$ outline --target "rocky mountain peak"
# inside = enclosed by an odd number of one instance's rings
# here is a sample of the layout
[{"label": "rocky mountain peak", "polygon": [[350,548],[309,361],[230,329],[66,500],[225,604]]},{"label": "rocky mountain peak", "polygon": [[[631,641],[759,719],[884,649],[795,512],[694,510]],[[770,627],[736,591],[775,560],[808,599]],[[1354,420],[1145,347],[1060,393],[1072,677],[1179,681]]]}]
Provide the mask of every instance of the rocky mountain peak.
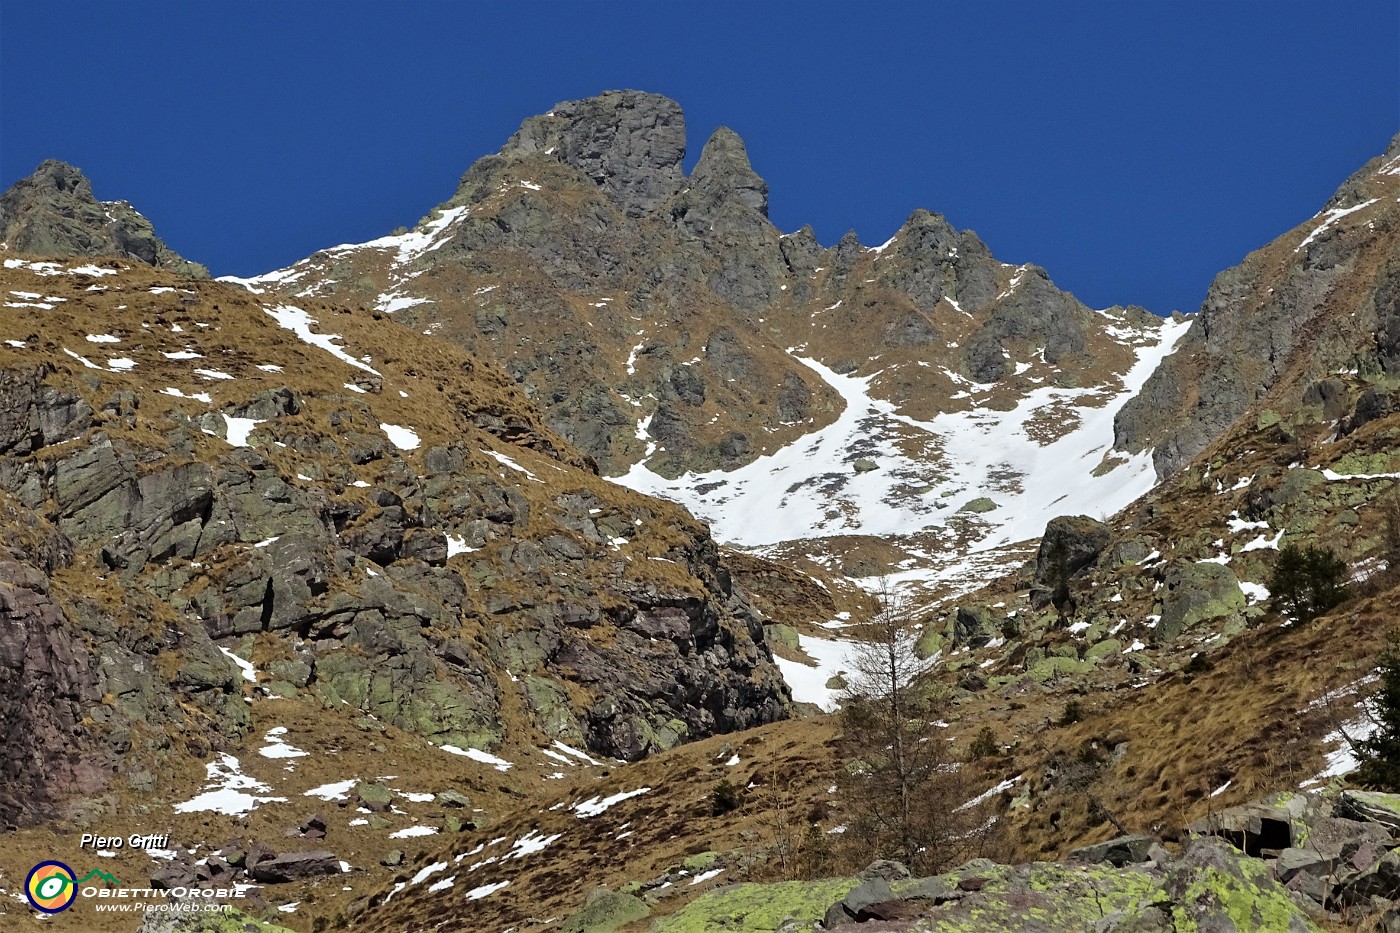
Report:
[{"label": "rocky mountain peak", "polygon": [[42,162],[31,176],[19,183],[16,187],[22,185],[41,190],[48,189],[60,194],[67,194],[80,198],[93,199],[91,183],[80,169],[60,160],[50,159]]},{"label": "rocky mountain peak", "polygon": [[727,127],[718,127],[705,145],[690,178],[690,185],[693,190],[709,196],[734,200],[766,217],[768,209],[768,189],[765,181],[752,169],[744,143],[737,133]]},{"label": "rocky mountain peak", "polygon": [[94,197],[91,183],[80,169],[58,160],[46,160],[30,175],[0,195],[0,239],[8,250],[58,258],[122,256],[193,278],[209,278],[207,268],[182,258],[158,238],[150,222],[125,201],[101,202]]},{"label": "rocky mountain peak", "polygon": [[1370,160],[1345,181],[1323,207],[1323,214],[1329,211],[1357,208],[1372,198],[1377,198],[1388,188],[1400,172],[1400,134],[1395,134],[1382,154]]},{"label": "rocky mountain peak", "polygon": [[685,124],[680,105],[661,95],[633,90],[608,91],[594,97],[556,104],[548,113],[527,119],[501,150],[502,157],[538,154],[551,156],[589,176],[608,196],[633,218],[652,211],[679,192],[684,182]]}]

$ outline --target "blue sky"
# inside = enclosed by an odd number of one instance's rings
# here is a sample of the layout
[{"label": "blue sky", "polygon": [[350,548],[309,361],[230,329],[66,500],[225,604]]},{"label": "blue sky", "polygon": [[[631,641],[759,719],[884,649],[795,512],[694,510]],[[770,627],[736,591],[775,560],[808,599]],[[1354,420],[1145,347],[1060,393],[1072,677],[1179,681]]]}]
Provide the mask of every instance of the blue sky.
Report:
[{"label": "blue sky", "polygon": [[933,209],[978,232],[1003,261],[1037,263],[1092,306],[1137,302],[1159,312],[1195,309],[1214,274],[1315,212],[1340,182],[1400,130],[1400,2],[942,3],[512,2],[83,2],[6,0],[0,7],[0,187],[7,187],[48,156],[84,168],[100,198],[131,200],[173,248],[222,274],[266,272],[328,245],[371,238],[413,222],[449,195],[472,160],[496,150],[523,119],[562,101],[624,86],[666,93],[686,108],[692,163],[710,130],[723,123],[739,132],[771,190],[771,217],[785,231],[810,222],[826,245],[853,227],[867,244],[883,242],[917,206]]}]

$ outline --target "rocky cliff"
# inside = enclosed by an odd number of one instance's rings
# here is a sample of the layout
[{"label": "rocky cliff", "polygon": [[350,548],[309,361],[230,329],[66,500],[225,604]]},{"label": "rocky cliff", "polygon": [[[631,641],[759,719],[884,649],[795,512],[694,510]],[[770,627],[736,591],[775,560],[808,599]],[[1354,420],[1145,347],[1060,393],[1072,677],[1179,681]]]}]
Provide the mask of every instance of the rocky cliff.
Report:
[{"label": "rocky cliff", "polygon": [[174,746],[202,755],[238,745],[263,702],[285,697],[353,711],[441,746],[495,750],[525,741],[558,741],[631,760],[691,738],[768,722],[785,714],[788,693],[768,653],[759,619],[732,582],[706,530],[678,508],[619,489],[598,478],[591,460],[549,430],[507,377],[447,344],[406,332],[380,315],[315,301],[293,305],[119,261],[84,265],[10,259],[0,282],[10,307],[0,318],[0,743],[5,749],[0,820],[24,824],[66,811],[59,805],[110,784],[116,761],[141,762],[148,782]]},{"label": "rocky cliff", "polygon": [[46,160],[30,175],[0,195],[0,242],[9,252],[56,258],[99,257],[124,257],[195,279],[209,278],[206,267],[182,258],[157,237],[150,222],[125,201],[99,202],[94,196],[91,183],[78,168],[56,160]]},{"label": "rocky cliff", "polygon": [[1400,246],[1395,235],[1400,221],[1400,140],[1398,135],[1384,152],[1352,175],[1316,215],[1217,276],[1185,339],[1117,418],[1115,446],[1132,451],[1151,449],[1159,476],[1169,475],[1184,466],[1261,397],[1287,386],[1295,403],[1317,382],[1337,373],[1358,373],[1369,378],[1394,378],[1400,369],[1400,309]]},{"label": "rocky cliff", "polygon": [[738,467],[833,421],[845,406],[837,390],[804,360],[811,358],[841,373],[872,376],[879,396],[915,417],[968,409],[968,381],[1015,399],[1047,380],[1083,388],[1113,384],[1132,363],[1131,338],[1151,333],[1157,322],[1141,311],[1099,315],[1054,286],[1043,270],[999,263],[973,232],[955,230],[939,215],[917,210],[887,245],[869,249],[850,234],[829,249],[818,244],[809,227],[784,235],[767,219],[767,185],[752,167],[740,136],[723,126],[712,133],[689,176],[684,174],[685,124],[680,108],[670,99],[633,90],[562,103],[525,123],[500,151],[471,165],[453,195],[408,234],[328,249],[286,269],[246,281],[253,288],[375,304],[409,326],[434,333],[502,362],[558,432],[596,458],[606,474],[619,474],[640,461],[662,476]]}]

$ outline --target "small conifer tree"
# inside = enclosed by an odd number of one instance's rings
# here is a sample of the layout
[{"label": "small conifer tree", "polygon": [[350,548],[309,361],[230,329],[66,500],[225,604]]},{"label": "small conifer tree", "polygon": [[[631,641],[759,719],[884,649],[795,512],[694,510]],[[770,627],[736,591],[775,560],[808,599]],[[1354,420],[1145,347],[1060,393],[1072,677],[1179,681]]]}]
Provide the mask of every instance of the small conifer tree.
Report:
[{"label": "small conifer tree", "polygon": [[1269,585],[1272,601],[1279,610],[1304,622],[1311,620],[1340,604],[1346,597],[1347,564],[1330,549],[1311,545],[1303,549],[1290,543],[1280,550]]},{"label": "small conifer tree", "polygon": [[1372,698],[1368,710],[1376,728],[1370,737],[1355,743],[1355,749],[1362,764],[1355,778],[1363,784],[1392,792],[1400,791],[1400,631],[1393,631],[1389,636],[1387,646],[1378,658],[1380,686]]}]

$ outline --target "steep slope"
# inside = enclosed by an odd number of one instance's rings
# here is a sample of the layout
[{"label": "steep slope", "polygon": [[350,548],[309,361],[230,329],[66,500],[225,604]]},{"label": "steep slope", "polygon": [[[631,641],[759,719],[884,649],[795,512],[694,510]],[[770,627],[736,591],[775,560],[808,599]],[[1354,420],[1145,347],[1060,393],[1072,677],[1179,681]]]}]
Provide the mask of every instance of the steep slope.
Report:
[{"label": "steep slope", "polygon": [[1177,352],[1165,362],[1118,418],[1114,445],[1133,452],[1151,449],[1158,474],[1164,477],[1181,468],[1236,420],[1258,397],[1286,384],[1292,386],[1291,402],[1300,402],[1299,394],[1319,380],[1336,373],[1394,374],[1400,365],[1400,317],[1395,307],[1400,295],[1400,259],[1394,234],[1400,223],[1400,138],[1397,134],[1384,153],[1356,171],[1314,217],[1250,255],[1240,265],[1219,275]]},{"label": "steep slope", "polygon": [[[944,612],[925,616],[921,651],[940,654],[934,676],[953,704],[947,733],[972,787],[968,802],[987,807],[997,829],[987,853],[1003,860],[1062,858],[1075,848],[1130,832],[1171,848],[1151,857],[1157,868],[1202,850],[1192,836],[1216,826],[1270,860],[1248,866],[1260,882],[1287,881],[1294,903],[1277,902],[1276,923],[1239,918],[1262,929],[1308,928],[1300,910],[1336,929],[1366,929],[1357,913],[1372,902],[1327,893],[1364,880],[1393,840],[1345,849],[1360,860],[1340,871],[1324,860],[1325,884],[1300,877],[1297,866],[1334,843],[1337,820],[1298,790],[1334,792],[1356,762],[1350,743],[1374,727],[1361,705],[1400,592],[1400,386],[1387,361],[1307,382],[1297,372],[1260,394],[1199,456],[1105,523],[1084,515],[1054,520],[1032,562],[1018,574],[997,579]],[[832,794],[844,762],[835,751],[838,721],[820,717],[676,750],[588,790],[518,812],[494,846],[485,834],[433,850],[351,916],[356,929],[390,930],[438,921],[531,928],[530,917],[587,916],[583,891],[598,885],[637,895],[652,914],[632,921],[626,931],[732,927],[777,930],[790,911],[817,918],[856,882],[735,888],[734,881],[851,873],[862,866],[840,861],[844,801]],[[1352,597],[1334,611],[1304,623],[1274,607],[1268,589],[1279,549],[1290,544],[1330,546],[1346,561]],[[1376,313],[1343,338],[1321,327],[1297,335],[1296,358],[1332,352],[1363,359],[1389,339],[1387,292],[1379,289]],[[977,904],[966,929],[1033,927],[1024,916],[995,921],[1000,911],[1023,908],[1041,887],[1059,890],[1085,868],[1040,867],[1054,878]],[[819,686],[848,666],[846,619],[830,620],[836,639],[795,639],[819,664],[807,680]],[[1375,251],[1394,251],[1400,230],[1379,225],[1374,237],[1358,238],[1333,257],[1348,269]],[[739,810],[715,818],[705,807],[715,785],[728,776],[748,789]],[[1097,875],[1094,891],[1064,901],[1063,909],[1102,909],[1107,875]],[[614,803],[594,821],[574,815],[586,793]],[[512,855],[522,838],[548,838],[549,858]],[[1282,841],[1260,842],[1260,816],[1284,825]],[[985,726],[998,751],[973,755],[970,742]],[[952,916],[966,903],[952,891],[930,897]],[[1089,928],[1100,916],[1050,922],[1050,929]],[[628,854],[602,864],[581,854],[607,847]],[[1227,809],[1275,792],[1281,796],[1239,812]],[[1197,908],[1225,903],[1195,887]],[[1068,598],[1056,606],[1053,592],[1059,572]],[[1319,833],[1302,841],[1318,816]],[[1239,329],[1259,326],[1244,314]],[[1171,900],[1151,895],[1159,910]]]},{"label": "steep slope", "polygon": [[[459,787],[476,807],[453,825],[489,820],[512,796],[610,758],[636,759],[690,739],[784,717],[788,692],[770,656],[758,616],[733,584],[706,529],[676,506],[643,497],[601,480],[589,459],[552,433],[506,376],[446,343],[415,335],[373,313],[320,302],[266,301],[231,285],[193,281],[127,261],[72,263],[6,258],[0,280],[0,592],[0,822],[34,828],[8,845],[0,870],[13,880],[55,843],[42,827],[53,819],[138,830],[156,818],[190,849],[251,836],[278,847],[285,828],[306,821],[307,793],[319,786],[405,773],[411,801]],[[370,872],[398,836],[440,831],[452,813],[440,804],[334,830],[336,855]],[[133,878],[159,869],[135,851],[108,866]],[[165,887],[198,869],[173,862]]]},{"label": "steep slope", "polygon": [[0,196],[0,247],[11,252],[51,258],[104,257],[114,256],[132,259],[191,278],[209,278],[207,269],[176,254],[156,235],[150,222],[125,201],[98,202],[94,196],[90,181],[75,167],[56,160],[47,160],[30,176],[18,182]]},{"label": "steep slope", "polygon": [[[456,193],[410,232],[326,250],[283,270],[241,282],[256,292],[328,296],[375,305],[410,327],[446,338],[502,362],[556,428],[629,486],[680,501],[715,524],[722,541],[749,546],[835,536],[914,535],[896,561],[923,566],[925,578],[966,574],[927,569],[930,554],[1030,539],[1057,508],[1118,509],[1151,485],[1146,458],[1113,453],[1109,422],[1177,337],[1180,328],[1133,307],[1093,311],[1054,286],[1043,269],[999,263],[973,232],[955,230],[940,215],[917,210],[887,244],[867,249],[850,233],[831,249],[820,246],[808,228],[782,235],[767,218],[767,189],[736,133],[721,127],[710,137],[689,177],[683,175],[684,121],[678,105],[663,97],[627,90],[563,104],[525,122],[499,153],[479,160],[463,177]],[[793,547],[838,561],[845,545],[810,543]],[[1054,479],[1038,466],[1055,463]]]}]

